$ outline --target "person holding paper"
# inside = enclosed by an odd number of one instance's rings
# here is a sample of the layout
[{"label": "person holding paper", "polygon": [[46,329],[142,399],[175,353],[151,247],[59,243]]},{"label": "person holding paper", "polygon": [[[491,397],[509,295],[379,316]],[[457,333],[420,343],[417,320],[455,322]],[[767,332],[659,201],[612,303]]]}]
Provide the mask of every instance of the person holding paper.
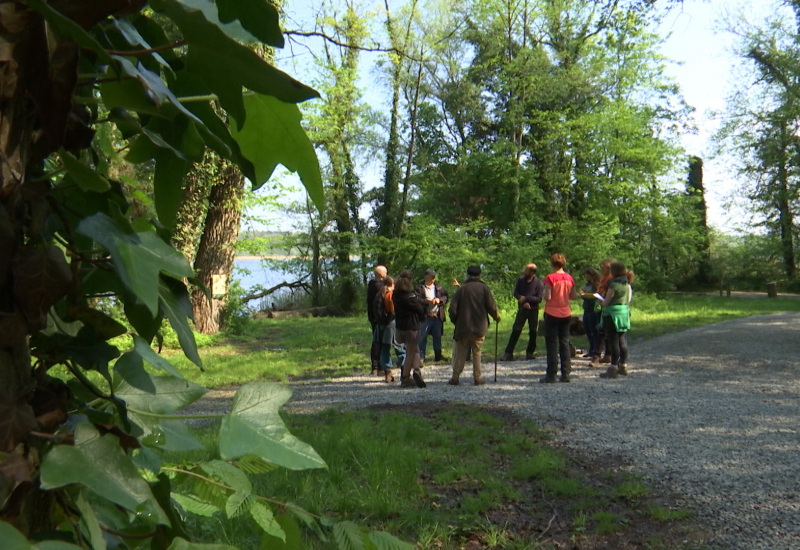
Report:
[{"label": "person holding paper", "polygon": [[627,375],[628,348],[626,338],[626,334],[630,327],[630,304],[632,296],[631,284],[635,278],[634,272],[630,271],[620,262],[615,262],[610,265],[611,277],[604,295],[595,295],[603,307],[602,324],[606,337],[607,346],[611,354],[611,363],[607,371],[600,374],[600,378],[616,378],[620,375]]},{"label": "person holding paper", "polygon": [[600,274],[595,268],[586,268],[583,273],[586,283],[581,290],[581,295],[583,298],[583,326],[589,343],[589,347],[585,357],[593,358],[599,355],[599,333],[600,313],[595,294],[597,294],[600,282]]}]

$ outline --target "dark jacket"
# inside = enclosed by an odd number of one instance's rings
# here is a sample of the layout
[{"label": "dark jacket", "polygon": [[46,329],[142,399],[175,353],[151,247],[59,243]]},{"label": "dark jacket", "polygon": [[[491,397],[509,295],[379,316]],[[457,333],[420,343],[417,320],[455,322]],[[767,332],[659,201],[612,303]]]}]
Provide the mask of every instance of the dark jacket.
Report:
[{"label": "dark jacket", "polygon": [[519,301],[519,297],[525,297],[525,301],[517,305],[521,308],[524,303],[529,303],[532,310],[538,310],[543,297],[544,286],[541,280],[535,275],[531,281],[527,281],[526,277],[523,275],[518,278],[512,295]]},{"label": "dark jacket", "polygon": [[375,298],[384,285],[383,280],[371,279],[368,284],[367,289],[367,299],[366,297],[368,319],[371,324],[375,324],[376,321],[375,316]]},{"label": "dark jacket", "polygon": [[403,292],[395,289],[392,299],[395,309],[395,316],[396,328],[399,330],[419,330],[421,320],[425,319],[425,314],[427,302],[423,298],[422,301],[415,292],[411,291]]},{"label": "dark jacket", "polygon": [[450,320],[455,324],[454,339],[458,340],[467,336],[485,336],[488,330],[488,315],[497,320],[499,316],[498,308],[490,290],[486,284],[478,278],[469,278],[456,292],[450,303],[449,310]]},{"label": "dark jacket", "polygon": [[[449,296],[446,290],[439,284],[434,282],[434,296],[439,298],[440,302],[437,316],[443,323],[446,319],[445,311]],[[428,304],[425,294],[425,284],[422,283],[416,287],[416,294],[426,303],[426,315],[430,304]]]}]

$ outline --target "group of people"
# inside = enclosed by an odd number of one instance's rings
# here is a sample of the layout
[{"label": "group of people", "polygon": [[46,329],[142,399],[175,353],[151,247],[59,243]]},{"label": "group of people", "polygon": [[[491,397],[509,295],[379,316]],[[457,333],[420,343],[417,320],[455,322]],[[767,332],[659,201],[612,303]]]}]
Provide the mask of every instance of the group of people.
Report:
[{"label": "group of people", "polygon": [[[464,284],[452,280],[457,289],[451,301],[446,290],[436,282],[436,272],[431,269],[425,271],[423,282],[415,287],[410,270],[402,270],[395,280],[388,275],[385,266],[376,266],[367,290],[367,309],[373,335],[371,351],[372,373],[383,375],[386,382],[395,381],[390,351],[394,350],[397,364],[401,365],[400,384],[404,387],[427,387],[422,375],[429,335],[432,339],[435,361],[445,360],[442,351],[442,336],[447,314],[454,325],[451,385],[460,385],[460,378],[467,360],[472,357],[474,385],[485,384],[481,372],[482,347],[489,327],[489,317],[500,323],[497,305],[489,287],[481,280],[481,266],[469,266]],[[597,367],[608,362],[609,368],[599,376],[610,379],[627,374],[628,353],[626,335],[630,325],[630,306],[634,276],[622,263],[607,259],[600,263],[601,273],[591,267],[584,271],[585,284],[579,291],[572,276],[565,271],[566,260],[562,254],[553,254],[550,259],[552,270],[542,281],[537,276],[537,266],[532,263],[526,265],[515,286],[513,294],[518,306],[510,337],[501,360],[512,361],[515,347],[527,322],[529,335],[525,356],[526,360],[535,359],[540,304],[544,302],[543,320],[547,355],[547,369],[541,383],[569,382],[571,370],[570,329],[572,322],[570,300],[583,299],[583,323],[589,343],[590,366]]]}]

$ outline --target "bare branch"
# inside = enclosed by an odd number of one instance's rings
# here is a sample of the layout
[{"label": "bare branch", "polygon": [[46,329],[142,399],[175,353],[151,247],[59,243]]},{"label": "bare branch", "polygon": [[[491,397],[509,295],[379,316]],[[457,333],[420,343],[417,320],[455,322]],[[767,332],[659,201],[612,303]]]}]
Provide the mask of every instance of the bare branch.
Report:
[{"label": "bare branch", "polygon": [[358,46],[341,41],[323,32],[317,31],[283,31],[286,36],[314,37],[321,38],[327,42],[343,48],[352,49],[368,52],[392,53],[420,63],[420,60],[397,48],[384,48],[377,44],[371,47]]}]

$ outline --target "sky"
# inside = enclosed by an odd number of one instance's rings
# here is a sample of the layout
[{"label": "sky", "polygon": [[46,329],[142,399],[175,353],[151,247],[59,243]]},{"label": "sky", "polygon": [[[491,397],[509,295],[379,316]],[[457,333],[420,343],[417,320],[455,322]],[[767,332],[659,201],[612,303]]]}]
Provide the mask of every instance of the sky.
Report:
[{"label": "sky", "polygon": [[[723,110],[733,76],[733,68],[738,62],[733,53],[734,37],[723,30],[722,18],[727,14],[735,13],[742,7],[756,13],[765,11],[773,2],[769,0],[683,0],[682,5],[673,5],[664,18],[660,29],[662,35],[669,35],[662,48],[662,54],[675,62],[668,64],[667,71],[680,86],[686,102],[695,109],[693,120],[698,129],[698,133],[683,135],[681,142],[687,153],[704,159],[704,180],[709,224],[726,232],[734,232],[745,218],[744,212],[735,208],[729,210],[726,205],[737,188],[737,184],[724,158],[716,159],[711,156],[711,138],[719,123],[712,113]],[[301,48],[287,48],[278,55],[285,60],[280,66],[302,81],[313,84],[313,78],[304,73],[311,56]],[[296,0],[291,7],[298,20],[310,13],[310,7],[316,4],[313,0]],[[365,69],[362,76],[362,85],[366,90],[365,97],[370,102],[370,96],[383,97],[367,90],[376,88],[372,71]],[[376,161],[361,175],[368,187],[371,180],[379,181],[381,168]],[[377,54],[365,54],[361,67],[372,67]],[[300,22],[290,20],[285,27],[297,28]],[[299,180],[287,178],[287,183],[293,182],[299,187]]]}]

